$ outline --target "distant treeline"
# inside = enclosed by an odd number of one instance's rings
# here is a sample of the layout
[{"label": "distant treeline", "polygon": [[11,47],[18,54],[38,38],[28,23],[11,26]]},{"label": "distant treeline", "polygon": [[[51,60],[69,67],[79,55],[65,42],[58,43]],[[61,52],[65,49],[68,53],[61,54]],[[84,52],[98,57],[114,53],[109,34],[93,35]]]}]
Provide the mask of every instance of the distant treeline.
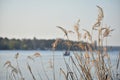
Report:
[{"label": "distant treeline", "polygon": [[[35,39],[37,38],[29,39],[12,39],[4,38],[0,37],[0,50],[51,50],[52,49],[52,45],[55,41],[55,39],[48,39],[50,40],[42,39]],[[86,45],[89,43],[82,42],[82,41],[78,43],[79,42],[71,41],[70,42],[72,45],[70,49],[71,50],[84,50],[81,45],[79,46],[74,46],[77,44],[78,45],[79,44]],[[56,50],[67,50],[68,49],[68,45],[64,44],[68,41],[66,40],[61,39],[56,48]],[[116,46],[118,47],[113,46],[115,47],[108,46],[106,47],[110,50],[120,50],[120,47]],[[95,43],[94,47],[92,47],[90,43],[91,48],[94,50],[96,48],[98,48]]]},{"label": "distant treeline", "polygon": [[[42,39],[35,39],[37,38],[31,39],[12,39],[4,38],[0,37],[0,50],[51,50],[52,49],[52,45],[55,41],[55,39],[48,39],[50,40]],[[56,50],[67,50],[68,48],[69,47],[65,44],[66,40],[62,40],[61,38],[61,40],[58,44],[56,48]],[[77,49],[82,50],[80,48],[76,47],[71,47],[71,50],[79,50]],[[69,41],[73,44],[75,44],[76,43],[77,45],[77,42]],[[81,43],[83,43],[82,41]]]}]

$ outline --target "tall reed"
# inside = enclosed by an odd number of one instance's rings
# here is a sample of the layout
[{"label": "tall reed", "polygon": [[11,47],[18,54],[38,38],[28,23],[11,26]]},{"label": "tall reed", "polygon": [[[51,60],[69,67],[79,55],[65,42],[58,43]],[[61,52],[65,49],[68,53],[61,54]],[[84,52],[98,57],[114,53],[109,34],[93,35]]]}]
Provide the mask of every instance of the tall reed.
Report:
[{"label": "tall reed", "polygon": [[[104,14],[102,8],[99,6],[97,6],[98,10],[99,10],[97,20],[95,23],[92,27],[92,32],[89,31],[85,29],[81,29],[85,32],[83,36],[80,35],[82,35],[79,31],[79,24],[80,20],[78,20],[74,27],[74,29],[76,33],[78,40],[78,44],[72,44],[68,45],[70,51],[71,46],[78,46],[80,49],[85,50],[85,53],[73,52],[73,56],[70,57],[71,61],[74,64],[71,64],[75,67],[73,68],[76,68],[78,72],[81,77],[78,77],[78,73],[77,75],[76,72],[70,67],[71,65],[67,63],[64,57],[64,59],[67,71],[67,72],[68,73],[63,75],[67,75],[66,78],[67,80],[71,79],[70,80],[82,79],[83,80],[91,80],[95,79],[100,80],[112,80],[114,79],[112,71],[112,67],[111,62],[109,55],[107,51],[107,37],[109,37],[109,34],[115,29],[110,29],[110,27],[105,27],[103,26],[103,22]],[[97,31],[98,32],[98,36],[96,35],[94,36],[98,38],[96,40],[98,44],[98,46],[97,48],[95,48],[95,43],[92,42],[94,42],[93,38],[92,34],[93,36],[93,31]],[[68,31],[65,29],[61,27],[57,27],[59,28],[64,32],[69,42],[69,40]],[[79,38],[82,37],[84,38],[82,39],[86,39],[86,44],[83,44],[79,41],[83,41]],[[118,69],[119,61],[119,57],[118,59],[116,69]],[[104,47],[104,43],[103,45],[105,38],[106,40],[106,47]],[[94,68],[94,72],[95,72],[93,76],[92,72],[93,70],[90,69]],[[70,76],[68,79],[69,74]]]}]

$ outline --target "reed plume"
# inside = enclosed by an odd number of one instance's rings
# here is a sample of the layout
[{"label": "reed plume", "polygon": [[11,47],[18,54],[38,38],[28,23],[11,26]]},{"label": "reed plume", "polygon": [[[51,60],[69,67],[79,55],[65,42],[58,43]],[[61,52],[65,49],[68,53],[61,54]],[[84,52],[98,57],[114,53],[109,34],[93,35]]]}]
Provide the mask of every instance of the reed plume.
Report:
[{"label": "reed plume", "polygon": [[89,31],[86,31],[88,30],[82,29],[86,32],[85,35],[85,39],[87,36],[88,40],[90,40],[92,43],[92,37]]},{"label": "reed plume", "polygon": [[98,10],[99,10],[98,19],[99,23],[104,17],[104,14],[102,8],[99,6],[97,6]]},{"label": "reed plume", "polygon": [[55,26],[58,28],[62,30],[67,38],[68,40],[68,31],[62,27],[58,26]]},{"label": "reed plume", "polygon": [[106,28],[105,29],[105,30],[103,34],[103,37],[108,37],[110,33],[111,32],[115,29],[110,29],[110,27]]},{"label": "reed plume", "polygon": [[77,32],[79,32],[79,26],[80,18],[74,26],[74,30]]},{"label": "reed plume", "polygon": [[101,22],[104,17],[104,14],[102,8],[99,6],[97,6],[97,7],[99,11],[98,15],[97,20],[93,26],[92,29],[95,30],[96,30],[97,27],[100,27]]},{"label": "reed plume", "polygon": [[78,41],[79,41],[81,37],[81,33],[79,32],[79,28],[80,18],[74,26],[74,29],[77,35],[77,37]]},{"label": "reed plume", "polygon": [[54,43],[52,44],[52,48],[55,49],[57,47],[58,43],[60,40],[61,39],[56,39]]},{"label": "reed plume", "polygon": [[37,52],[38,53],[33,54],[33,56],[37,57],[41,57],[41,54]]},{"label": "reed plume", "polygon": [[6,61],[4,65],[4,66],[12,64],[11,63],[11,61]]}]

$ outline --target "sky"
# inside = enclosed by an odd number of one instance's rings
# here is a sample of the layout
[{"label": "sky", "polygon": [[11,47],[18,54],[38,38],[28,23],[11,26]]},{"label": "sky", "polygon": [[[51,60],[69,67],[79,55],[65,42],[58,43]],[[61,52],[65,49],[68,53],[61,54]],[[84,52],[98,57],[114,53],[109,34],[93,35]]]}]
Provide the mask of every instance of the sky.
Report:
[{"label": "sky", "polygon": [[[120,36],[119,38],[120,32],[120,0],[0,0],[0,37],[6,37],[11,39],[12,38],[21,39],[25,38],[30,39],[28,38],[33,39],[33,37],[36,37],[38,39],[49,39],[64,38],[64,36],[63,32],[59,30],[56,26],[61,26],[68,30],[73,30],[73,26],[74,26],[78,19],[80,19],[80,29],[84,29],[91,30],[92,25],[96,22],[97,17],[98,13],[98,8],[95,6],[98,5],[103,8],[104,14],[103,25],[106,25],[111,26],[112,29],[116,29],[112,32],[111,37],[108,38],[108,43],[109,45],[120,46]],[[77,36],[71,35],[71,39],[75,39],[76,37]],[[94,36],[94,39],[96,39],[96,36]]]}]

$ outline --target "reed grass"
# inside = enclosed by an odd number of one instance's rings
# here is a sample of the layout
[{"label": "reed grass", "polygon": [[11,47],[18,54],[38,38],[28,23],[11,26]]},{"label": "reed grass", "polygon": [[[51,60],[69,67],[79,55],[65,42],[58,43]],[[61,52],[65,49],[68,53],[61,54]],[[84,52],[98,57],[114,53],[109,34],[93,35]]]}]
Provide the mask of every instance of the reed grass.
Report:
[{"label": "reed grass", "polygon": [[37,80],[36,79],[35,77],[29,64],[27,62],[27,66],[32,76],[33,80]]}]

